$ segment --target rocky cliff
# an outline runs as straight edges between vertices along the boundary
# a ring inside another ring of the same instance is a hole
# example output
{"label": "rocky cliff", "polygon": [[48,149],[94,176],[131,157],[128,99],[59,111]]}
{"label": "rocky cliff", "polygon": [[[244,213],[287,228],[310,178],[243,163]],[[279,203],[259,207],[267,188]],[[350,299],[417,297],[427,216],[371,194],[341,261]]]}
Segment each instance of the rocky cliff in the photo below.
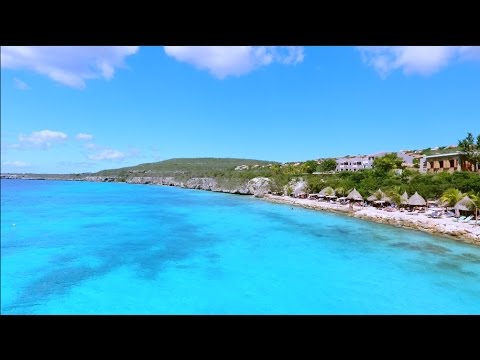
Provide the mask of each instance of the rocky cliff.
{"label": "rocky cliff", "polygon": [[174,177],[146,176],[138,176],[128,177],[127,179],[114,176],[106,176],[90,175],[86,176],[70,175],[63,175],[59,176],[49,175],[31,176],[33,175],[2,174],[2,178],[13,179],[38,180],[65,180],[78,181],[101,182],[125,182],[131,184],[145,184],[174,186],[191,189],[195,189],[235,194],[250,195],[254,195],[260,197],[270,192],[270,188],[271,182],[269,178],[261,177],[257,177],[252,179],[247,182],[240,185],[229,185],[227,180],[223,186],[218,183],[217,179],[208,177],[195,177],[182,181]]}
{"label": "rocky cliff", "polygon": [[[219,185],[216,179],[208,177],[197,177],[191,178],[185,181],[180,181],[173,177],[162,177],[136,176],[126,180],[127,183],[136,184],[152,184],[174,186],[191,189],[195,189],[236,194],[262,196],[270,191],[270,179],[261,177],[255,178],[252,179],[245,184],[238,186],[234,186],[232,187]],[[96,176],[95,180],[90,178],[89,181],[109,181]]]}

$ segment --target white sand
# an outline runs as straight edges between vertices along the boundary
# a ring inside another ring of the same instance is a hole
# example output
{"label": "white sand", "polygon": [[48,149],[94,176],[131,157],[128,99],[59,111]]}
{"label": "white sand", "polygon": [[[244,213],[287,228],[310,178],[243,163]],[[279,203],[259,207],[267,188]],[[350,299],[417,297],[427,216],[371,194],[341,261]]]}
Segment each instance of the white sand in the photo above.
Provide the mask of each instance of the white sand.
{"label": "white sand", "polygon": [[305,207],[311,209],[320,210],[343,213],[357,218],[364,219],[386,224],[414,229],[438,235],[448,236],[466,242],[480,245],[480,220],[478,225],[474,225],[474,220],[467,223],[456,222],[453,218],[442,218],[438,219],[430,218],[423,214],[414,215],[399,211],[391,212],[369,207],[354,206],[352,211],[348,205],[343,205],[322,201],[303,199],[298,199],[285,196],[265,195],[263,199],[271,202],[288,204]]}

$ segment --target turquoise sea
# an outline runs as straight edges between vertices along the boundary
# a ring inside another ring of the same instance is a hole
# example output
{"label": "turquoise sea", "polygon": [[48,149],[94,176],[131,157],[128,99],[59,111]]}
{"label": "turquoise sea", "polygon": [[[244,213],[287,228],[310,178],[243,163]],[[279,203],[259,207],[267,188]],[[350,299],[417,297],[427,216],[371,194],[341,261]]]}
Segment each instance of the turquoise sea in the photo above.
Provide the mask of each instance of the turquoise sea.
{"label": "turquoise sea", "polygon": [[158,186],[80,182],[1,180],[1,314],[480,314],[480,248],[447,239],[336,215],[269,203],[250,197]]}

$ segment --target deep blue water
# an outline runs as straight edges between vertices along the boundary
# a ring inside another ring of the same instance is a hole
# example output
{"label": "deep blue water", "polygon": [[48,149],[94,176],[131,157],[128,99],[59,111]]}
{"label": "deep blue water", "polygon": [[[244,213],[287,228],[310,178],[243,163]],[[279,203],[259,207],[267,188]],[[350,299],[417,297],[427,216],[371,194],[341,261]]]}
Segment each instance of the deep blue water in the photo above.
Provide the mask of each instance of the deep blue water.
{"label": "deep blue water", "polygon": [[480,314],[480,248],[447,239],[336,215],[269,203],[249,197],[167,187],[107,183],[1,180],[1,314]]}

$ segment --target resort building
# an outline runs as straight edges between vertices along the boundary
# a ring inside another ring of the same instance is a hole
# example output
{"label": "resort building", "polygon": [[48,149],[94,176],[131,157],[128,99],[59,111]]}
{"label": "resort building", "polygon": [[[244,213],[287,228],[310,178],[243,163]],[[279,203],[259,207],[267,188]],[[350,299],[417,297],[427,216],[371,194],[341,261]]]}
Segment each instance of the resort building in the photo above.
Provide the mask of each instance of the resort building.
{"label": "resort building", "polygon": [[[440,154],[425,156],[420,160],[420,172],[425,173],[447,172],[464,171],[475,171],[475,165],[468,162],[465,157],[465,154],[461,152],[453,152],[455,153]],[[480,172],[480,169],[477,171]]]}
{"label": "resort building", "polygon": [[[344,157],[336,159],[337,165],[335,171],[339,172],[344,171],[356,171],[366,169],[370,169],[373,167],[373,163],[376,158],[382,157],[388,154],[390,152],[381,152],[377,153],[363,156]],[[413,166],[414,156],[407,154],[403,152],[397,152],[397,156],[403,159],[404,166]]]}

